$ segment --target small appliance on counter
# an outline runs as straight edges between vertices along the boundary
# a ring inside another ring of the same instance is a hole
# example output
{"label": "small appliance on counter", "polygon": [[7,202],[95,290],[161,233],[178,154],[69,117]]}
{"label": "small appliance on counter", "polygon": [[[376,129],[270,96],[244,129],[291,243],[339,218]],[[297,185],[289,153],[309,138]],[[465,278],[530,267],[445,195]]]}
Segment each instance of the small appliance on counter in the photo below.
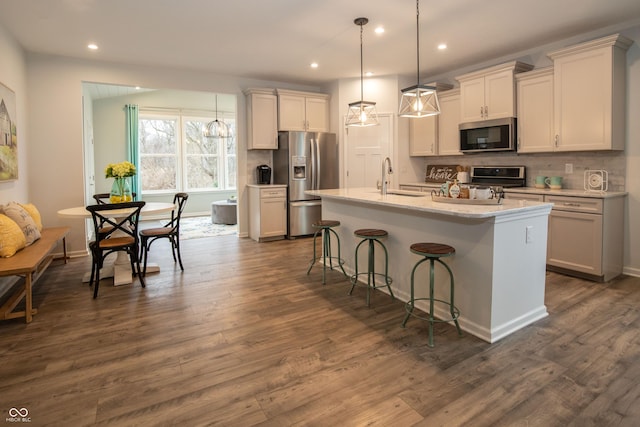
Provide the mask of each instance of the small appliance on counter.
{"label": "small appliance on counter", "polygon": [[265,164],[257,166],[257,184],[260,185],[267,185],[271,184],[271,167]]}

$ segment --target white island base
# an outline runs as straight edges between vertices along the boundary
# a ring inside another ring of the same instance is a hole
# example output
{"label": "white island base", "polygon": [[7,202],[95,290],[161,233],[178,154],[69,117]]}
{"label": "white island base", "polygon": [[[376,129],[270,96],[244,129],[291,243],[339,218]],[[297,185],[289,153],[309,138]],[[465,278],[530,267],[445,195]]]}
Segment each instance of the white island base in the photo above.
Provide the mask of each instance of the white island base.
{"label": "white island base", "polygon": [[[341,221],[341,226],[334,229],[340,236],[346,272],[354,273],[354,251],[358,241],[353,234],[357,228],[383,228],[390,234],[384,241],[389,253],[389,269],[395,296],[404,302],[409,301],[411,270],[420,257],[409,251],[411,243],[432,242],[448,244],[456,248],[456,254],[444,260],[452,269],[455,280],[455,304],[461,311],[459,321],[462,329],[488,342],[492,343],[548,315],[544,302],[547,226],[551,204],[508,200],[497,206],[452,205],[434,202],[428,197],[413,197],[388,194],[383,196],[369,189],[340,189],[308,192],[322,197],[322,218]],[[448,276],[444,268],[436,264],[436,299],[449,299]],[[428,296],[428,262],[416,271],[416,297]],[[436,317],[448,318],[447,307],[434,309]],[[418,301],[415,306],[424,311],[428,311],[428,301]],[[383,271],[383,258],[376,256],[376,271]],[[366,253],[362,253],[361,265],[366,265]],[[399,326],[404,316],[404,311],[398,314]],[[416,321],[410,319],[407,326]]]}

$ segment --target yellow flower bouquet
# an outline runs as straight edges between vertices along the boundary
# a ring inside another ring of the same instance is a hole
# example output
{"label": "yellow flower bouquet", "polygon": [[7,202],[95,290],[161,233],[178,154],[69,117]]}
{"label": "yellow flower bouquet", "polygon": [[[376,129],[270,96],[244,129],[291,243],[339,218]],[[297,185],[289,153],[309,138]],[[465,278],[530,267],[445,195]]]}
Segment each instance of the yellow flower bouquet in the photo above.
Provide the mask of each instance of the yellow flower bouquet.
{"label": "yellow flower bouquet", "polygon": [[136,166],[127,161],[124,161],[119,163],[113,163],[106,166],[105,173],[106,178],[114,178],[114,182],[110,194],[110,202],[113,203],[129,202],[133,200],[130,184],[126,178],[136,175]]}
{"label": "yellow flower bouquet", "polygon": [[112,163],[107,165],[105,172],[106,178],[119,178],[130,177],[136,175],[136,167],[131,163],[127,161],[124,161],[119,163]]}

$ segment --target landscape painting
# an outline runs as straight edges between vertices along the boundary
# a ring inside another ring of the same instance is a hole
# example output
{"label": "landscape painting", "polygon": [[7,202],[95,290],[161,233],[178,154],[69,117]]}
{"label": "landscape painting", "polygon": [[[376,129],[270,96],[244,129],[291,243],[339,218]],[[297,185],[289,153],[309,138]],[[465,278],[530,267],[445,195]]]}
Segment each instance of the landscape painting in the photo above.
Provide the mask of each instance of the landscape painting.
{"label": "landscape painting", "polygon": [[16,97],[14,92],[0,82],[0,181],[14,180],[18,178],[18,161],[17,157],[18,151],[17,142],[16,105]]}

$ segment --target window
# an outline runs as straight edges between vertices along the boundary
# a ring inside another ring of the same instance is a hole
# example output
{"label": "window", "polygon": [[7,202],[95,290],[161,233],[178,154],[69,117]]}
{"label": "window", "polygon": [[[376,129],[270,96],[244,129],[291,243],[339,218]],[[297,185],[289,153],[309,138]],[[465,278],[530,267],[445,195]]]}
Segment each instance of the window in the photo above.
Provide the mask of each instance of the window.
{"label": "window", "polygon": [[[141,110],[139,118],[139,174],[143,193],[158,193],[162,192],[227,190],[236,188],[236,144],[235,137],[226,139],[205,138],[202,133],[203,126],[210,121],[214,120],[215,116],[205,116],[185,115],[178,112],[171,114],[148,113]],[[235,118],[218,117],[235,130]]]}

